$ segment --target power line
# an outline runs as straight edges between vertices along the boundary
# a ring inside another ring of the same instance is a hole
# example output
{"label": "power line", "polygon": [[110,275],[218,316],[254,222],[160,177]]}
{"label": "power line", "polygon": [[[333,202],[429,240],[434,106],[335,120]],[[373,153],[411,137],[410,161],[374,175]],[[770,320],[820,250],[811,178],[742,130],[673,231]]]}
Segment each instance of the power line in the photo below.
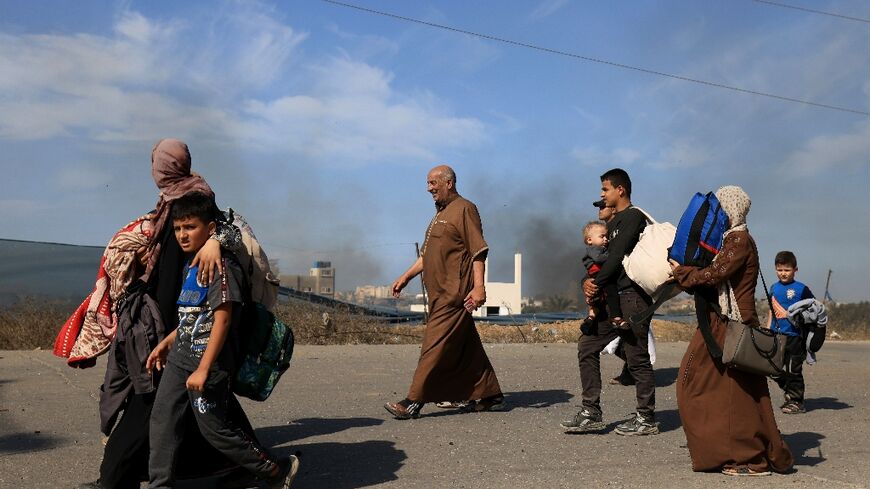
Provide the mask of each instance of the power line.
{"label": "power line", "polygon": [[870,112],[862,110],[837,106],[743,88],[654,70],[606,60],[601,58],[597,58],[499,37],[417,19],[355,5],[332,0],[321,0],[339,6],[409,22],[449,31],[473,36],[494,41],[544,52],[644,73],[742,93],[749,94],[843,112],[870,116]]}
{"label": "power line", "polygon": [[843,19],[866,23],[870,23],[870,19],[849,16],[835,13],[812,9],[804,7],[766,0],[753,0],[753,1],[774,6],[796,10],[811,13],[829,16]]}

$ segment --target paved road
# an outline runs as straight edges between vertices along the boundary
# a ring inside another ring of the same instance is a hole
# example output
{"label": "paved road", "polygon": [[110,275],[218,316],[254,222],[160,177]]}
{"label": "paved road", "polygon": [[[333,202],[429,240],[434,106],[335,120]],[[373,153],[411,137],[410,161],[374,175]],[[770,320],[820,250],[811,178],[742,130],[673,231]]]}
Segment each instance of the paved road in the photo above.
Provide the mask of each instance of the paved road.
{"label": "paved road", "polygon": [[[870,482],[870,410],[867,403],[870,372],[870,343],[827,343],[816,366],[806,369],[809,413],[797,416],[777,415],[781,429],[797,458],[794,474],[736,480],[717,474],[692,473],[676,407],[674,382],[685,343],[660,343],[657,370],[658,419],[664,433],[649,437],[619,437],[616,433],[568,435],[561,432],[558,421],[572,415],[579,403],[575,345],[490,345],[486,346],[513,409],[500,413],[460,414],[427,406],[420,420],[394,421],[382,408],[383,402],[404,397],[419,349],[412,346],[375,346],[299,347],[290,371],[267,403],[244,402],[259,436],[280,453],[302,452],[303,466],[295,488],[353,488],[374,486],[395,488],[624,487],[688,487],[733,486],[807,488],[863,487]],[[43,488],[70,487],[95,479],[101,454],[96,397],[105,364],[83,371],[73,370],[47,352],[0,352],[0,488]],[[603,397],[606,421],[614,423],[633,412],[633,388],[606,386]],[[619,364],[611,357],[602,362],[607,375],[615,375]],[[774,391],[774,403],[781,403],[781,393]]]}

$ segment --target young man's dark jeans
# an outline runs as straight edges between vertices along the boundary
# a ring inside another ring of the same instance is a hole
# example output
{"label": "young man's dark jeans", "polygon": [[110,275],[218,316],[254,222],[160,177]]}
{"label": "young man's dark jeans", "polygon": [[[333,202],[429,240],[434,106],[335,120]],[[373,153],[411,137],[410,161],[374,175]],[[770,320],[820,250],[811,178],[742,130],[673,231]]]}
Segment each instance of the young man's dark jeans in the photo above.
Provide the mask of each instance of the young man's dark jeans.
{"label": "young man's dark jeans", "polygon": [[802,373],[802,366],[807,357],[806,348],[802,336],[788,336],[786,340],[784,361],[791,373],[782,374],[778,376],[772,377],[784,392],[785,401],[793,401],[803,405],[805,393],[805,382]]}
{"label": "young man's dark jeans", "polygon": [[[610,324],[606,314],[597,317],[596,331],[589,335],[581,336],[578,346],[578,359],[582,388],[582,403],[585,408],[596,413],[602,413],[600,405],[600,396],[602,385],[600,363],[600,352],[614,339],[621,334]],[[637,412],[642,415],[652,417],[655,410],[655,381],[648,351],[648,332],[651,319],[641,324],[632,326],[632,331],[626,331],[621,335],[629,371],[636,382]],[[629,317],[646,309],[651,303],[649,298],[631,289],[620,291],[619,297],[624,317]]]}
{"label": "young man's dark jeans", "polygon": [[233,462],[259,477],[264,478],[270,475],[277,462],[246,430],[246,419],[235,416],[233,407],[235,399],[229,389],[229,372],[217,370],[211,371],[203,393],[188,391],[186,387],[186,379],[192,374],[169,362],[165,369],[152,411],[150,459],[149,467],[151,488],[172,486],[179,469],[176,465],[184,423],[195,422],[203,436],[213,447]]}

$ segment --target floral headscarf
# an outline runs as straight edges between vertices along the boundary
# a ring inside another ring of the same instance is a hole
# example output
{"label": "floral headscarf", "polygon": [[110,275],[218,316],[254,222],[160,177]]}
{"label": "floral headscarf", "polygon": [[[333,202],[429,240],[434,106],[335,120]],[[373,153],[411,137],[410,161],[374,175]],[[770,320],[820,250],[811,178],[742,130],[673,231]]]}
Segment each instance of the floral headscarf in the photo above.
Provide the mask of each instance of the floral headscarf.
{"label": "floral headscarf", "polygon": [[[729,227],[724,236],[736,231],[747,231],[746,218],[751,206],[751,200],[746,192],[738,186],[724,186],[717,190],[715,194],[726,214],[729,218]],[[729,280],[726,280],[719,285],[719,304],[723,315],[734,321],[742,322],[742,318]]]}

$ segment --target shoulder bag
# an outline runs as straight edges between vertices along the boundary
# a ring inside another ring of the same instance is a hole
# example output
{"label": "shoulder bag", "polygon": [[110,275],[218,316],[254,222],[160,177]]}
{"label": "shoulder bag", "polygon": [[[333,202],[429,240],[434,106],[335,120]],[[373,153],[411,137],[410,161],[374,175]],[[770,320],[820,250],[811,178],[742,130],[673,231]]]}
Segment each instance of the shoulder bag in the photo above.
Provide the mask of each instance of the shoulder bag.
{"label": "shoulder bag", "polygon": [[[786,340],[785,335],[778,334],[769,329],[750,326],[736,321],[728,320],[723,350],[722,361],[726,366],[740,370],[761,375],[776,375],[784,373],[783,369]],[[759,268],[759,273],[771,311],[773,311],[771,300],[763,275]]]}

